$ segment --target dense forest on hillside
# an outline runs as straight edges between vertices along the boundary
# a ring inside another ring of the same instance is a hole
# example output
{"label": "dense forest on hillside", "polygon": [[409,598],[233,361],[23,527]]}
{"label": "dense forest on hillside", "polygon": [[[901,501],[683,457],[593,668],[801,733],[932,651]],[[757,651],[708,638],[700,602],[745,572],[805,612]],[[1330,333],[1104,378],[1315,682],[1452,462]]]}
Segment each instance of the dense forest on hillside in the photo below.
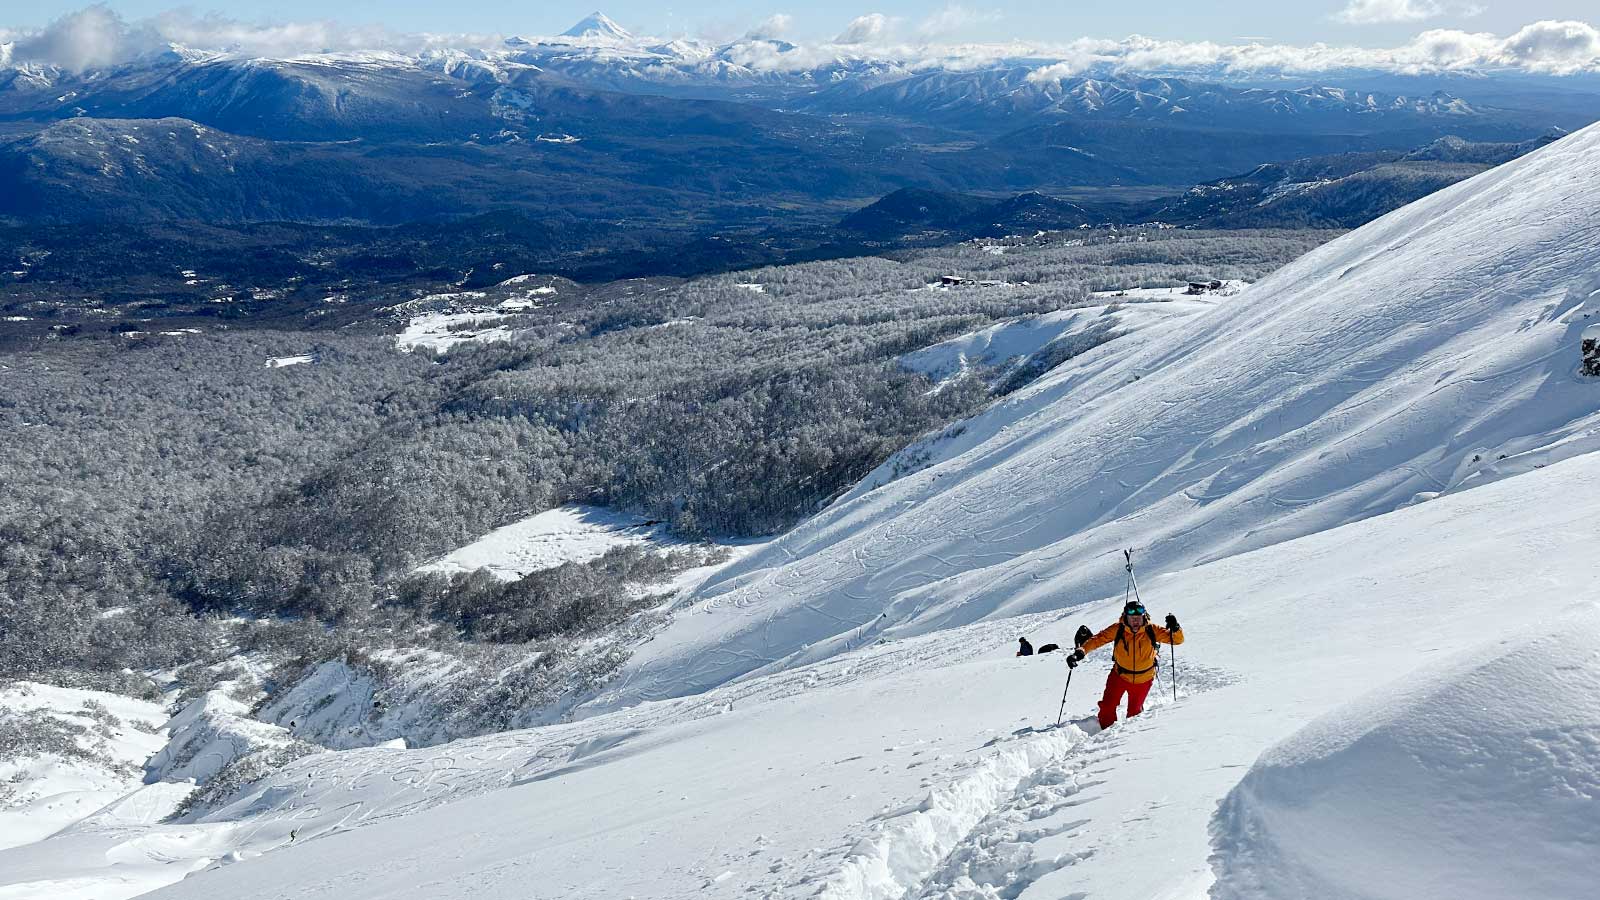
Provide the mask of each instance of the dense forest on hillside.
{"label": "dense forest on hillside", "polygon": [[[323,332],[232,331],[60,342],[0,357],[0,441],[7,489],[0,499],[0,663],[6,676],[62,669],[101,674],[172,667],[217,652],[220,627],[255,629],[234,640],[296,649],[306,659],[356,645],[557,642],[603,631],[642,608],[640,586],[705,558],[690,549],[667,561],[624,552],[506,584],[475,576],[410,575],[413,567],[510,521],[569,502],[600,504],[661,520],[684,537],[767,535],[786,529],[821,507],[917,436],[974,411],[994,395],[981,377],[941,389],[897,363],[899,355],[1000,320],[1085,304],[1091,291],[1176,282],[1196,276],[1255,279],[1329,237],[1329,232],[1168,232],[1070,234],[765,269],[617,293],[516,316],[514,340],[458,346],[445,355],[398,351],[391,337]],[[947,289],[929,286],[951,272],[995,283]],[[312,361],[273,369],[265,361],[299,354]]]}

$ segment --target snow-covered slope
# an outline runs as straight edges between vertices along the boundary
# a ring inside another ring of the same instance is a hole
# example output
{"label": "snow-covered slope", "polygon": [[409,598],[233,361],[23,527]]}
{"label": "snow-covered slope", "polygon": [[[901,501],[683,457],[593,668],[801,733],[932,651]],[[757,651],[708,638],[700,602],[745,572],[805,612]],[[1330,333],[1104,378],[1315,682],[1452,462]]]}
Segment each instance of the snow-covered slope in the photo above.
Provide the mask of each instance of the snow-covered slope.
{"label": "snow-covered slope", "polygon": [[1578,614],[1552,617],[1468,656],[1458,664],[1399,687],[1392,685],[1325,718],[1263,756],[1228,799],[1217,819],[1218,900],[1285,897],[1360,898],[1583,897],[1597,892],[1596,875],[1586,863],[1600,843],[1600,619],[1592,605]]}
{"label": "snow-covered slope", "polygon": [[997,369],[996,381],[1002,381],[1034,360],[1066,359],[1113,339],[1157,323],[1207,310],[1218,301],[1212,297],[1185,297],[1175,289],[1163,289],[1168,293],[1161,299],[1141,299],[1125,304],[1114,299],[1105,304],[1081,307],[1003,322],[908,353],[900,359],[903,366],[940,382],[962,375],[974,368]]}
{"label": "snow-covered slope", "polygon": [[600,557],[612,548],[669,539],[655,524],[630,515],[592,506],[574,505],[545,511],[506,525],[465,546],[420,567],[417,571],[439,571],[447,574],[487,569],[501,580],[512,581],[537,570],[555,567],[565,563],[581,563]]}
{"label": "snow-covered slope", "polygon": [[499,323],[509,317],[499,313],[429,313],[413,317],[403,332],[396,337],[396,348],[403,350],[425,348],[439,352],[446,352],[458,344],[476,342],[491,342],[511,339],[513,332]]}
{"label": "snow-covered slope", "polygon": [[145,760],[164,744],[159,727],[168,717],[161,705],[101,691],[67,688],[27,682],[13,682],[0,689],[0,848],[21,845],[45,837],[140,787]]}
{"label": "snow-covered slope", "polygon": [[1600,447],[1600,385],[1579,375],[1579,335],[1600,310],[1600,129],[1593,126],[1530,155],[1419,201],[1306,255],[1234,299],[1173,327],[1156,326],[1078,357],[968,423],[960,439],[942,443],[938,463],[864,494],[853,494],[712,582],[667,632],[639,650],[622,682],[595,709],[699,691],[758,670],[826,657],[867,633],[902,637],[987,618],[1072,605],[1121,588],[1107,554],[1135,546],[1150,571],[1171,571],[1328,529]]}
{"label": "snow-covered slope", "polygon": [[[1154,609],[1179,612],[1190,638],[1178,652],[1180,702],[1169,700],[1166,669],[1147,715],[1096,735],[1092,725],[1037,731],[1055,720],[1064,671],[1057,656],[1011,658],[1016,633],[1061,640],[1076,624],[1108,622],[1121,598],[1077,611],[986,622],[861,649],[812,665],[559,726],[501,734],[421,750],[373,749],[307,756],[197,822],[81,832],[0,854],[0,870],[18,896],[41,896],[92,859],[100,877],[163,860],[173,879],[213,858],[230,861],[154,895],[161,898],[445,898],[738,897],[1104,898],[1203,897],[1217,869],[1232,889],[1243,843],[1257,856],[1304,846],[1305,826],[1322,828],[1329,845],[1363,846],[1365,821],[1331,814],[1315,822],[1284,817],[1283,766],[1314,776],[1346,766],[1358,780],[1370,768],[1345,748],[1376,740],[1431,747],[1421,766],[1482,746],[1496,768],[1522,747],[1516,776],[1530,810],[1549,811],[1595,787],[1591,747],[1600,734],[1592,698],[1544,704],[1536,714],[1509,715],[1529,696],[1562,697],[1592,688],[1595,654],[1584,642],[1600,618],[1593,587],[1593,523],[1600,514],[1600,454],[1589,454],[1475,490],[1144,583]],[[1505,838],[1551,868],[1588,873],[1599,845],[1594,804],[1566,806],[1564,837],[1552,851],[1485,823],[1452,858],[1466,898],[1506,897],[1494,848]],[[1389,796],[1363,796],[1388,830],[1408,802],[1464,812],[1471,792],[1385,783]],[[1090,714],[1105,668],[1095,656],[1077,672],[1066,701],[1069,720]],[[1355,795],[1323,776],[1304,783],[1336,813]],[[1539,625],[1572,638],[1562,653],[1510,636]],[[1360,864],[1347,866],[1343,889],[1368,883]],[[1465,693],[1484,710],[1462,710]]]}

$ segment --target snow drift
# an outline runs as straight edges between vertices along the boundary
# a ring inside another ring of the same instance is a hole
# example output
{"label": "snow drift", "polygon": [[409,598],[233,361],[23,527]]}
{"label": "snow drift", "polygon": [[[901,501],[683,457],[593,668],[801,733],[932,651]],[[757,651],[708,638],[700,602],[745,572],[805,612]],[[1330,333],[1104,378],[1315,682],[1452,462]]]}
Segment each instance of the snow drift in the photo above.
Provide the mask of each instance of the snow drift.
{"label": "snow drift", "polygon": [[1443,674],[1395,685],[1331,715],[1264,755],[1228,797],[1214,822],[1218,881],[1210,895],[1218,900],[1301,897],[1335,900],[1396,900],[1587,896],[1595,891],[1592,859],[1600,834],[1600,621],[1591,607],[1581,616],[1552,618],[1533,635],[1479,649]]}
{"label": "snow drift", "polygon": [[1072,360],[969,422],[959,439],[942,442],[938,464],[841,501],[708,585],[665,634],[641,648],[617,689],[596,701],[595,709],[698,691],[756,671],[819,659],[872,637],[916,634],[982,619],[1078,604],[1121,589],[1116,550],[1136,546],[1148,571],[1173,571],[1363,519],[1600,447],[1600,387],[1579,373],[1580,334],[1600,309],[1600,128],[1593,127],[1413,204],[1320,248],[1210,311],[1111,342]]}

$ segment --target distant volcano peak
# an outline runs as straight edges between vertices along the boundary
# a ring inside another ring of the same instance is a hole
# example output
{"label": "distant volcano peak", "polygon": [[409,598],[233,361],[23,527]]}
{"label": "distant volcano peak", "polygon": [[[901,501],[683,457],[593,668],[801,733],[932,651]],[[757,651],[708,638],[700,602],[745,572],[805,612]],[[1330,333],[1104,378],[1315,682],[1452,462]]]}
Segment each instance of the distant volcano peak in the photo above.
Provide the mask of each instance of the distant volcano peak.
{"label": "distant volcano peak", "polygon": [[603,13],[597,10],[561,34],[563,37],[586,38],[601,38],[621,41],[633,39],[633,35]]}

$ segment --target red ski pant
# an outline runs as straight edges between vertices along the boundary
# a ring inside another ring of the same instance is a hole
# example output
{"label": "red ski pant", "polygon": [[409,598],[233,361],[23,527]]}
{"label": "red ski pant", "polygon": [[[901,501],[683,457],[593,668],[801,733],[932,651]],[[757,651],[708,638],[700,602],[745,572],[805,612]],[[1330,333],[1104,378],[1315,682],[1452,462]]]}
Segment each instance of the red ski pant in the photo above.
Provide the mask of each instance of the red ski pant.
{"label": "red ski pant", "polygon": [[1154,682],[1153,679],[1142,682],[1133,682],[1114,670],[1109,675],[1099,709],[1098,721],[1101,728],[1107,728],[1117,721],[1117,709],[1125,693],[1127,697],[1127,717],[1138,716],[1142,711],[1145,700]]}

